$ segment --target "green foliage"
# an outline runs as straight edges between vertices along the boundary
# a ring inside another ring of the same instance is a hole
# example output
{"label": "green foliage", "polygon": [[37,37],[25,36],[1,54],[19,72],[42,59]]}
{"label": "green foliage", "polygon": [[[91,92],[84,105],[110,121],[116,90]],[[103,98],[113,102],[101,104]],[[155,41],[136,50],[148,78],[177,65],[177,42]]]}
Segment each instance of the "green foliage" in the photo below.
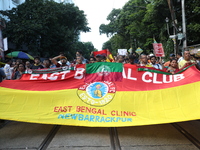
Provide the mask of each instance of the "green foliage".
{"label": "green foliage", "polygon": [[95,49],[92,43],[93,42],[86,42],[82,43],[84,44],[84,49],[85,47],[84,53],[84,57],[88,59],[89,59],[90,55],[92,51],[95,51]]}
{"label": "green foliage", "polygon": [[87,32],[91,29],[86,25],[88,24],[84,12],[80,10],[73,4],[69,4],[57,3],[53,1],[35,0],[26,0],[26,2],[11,10],[7,11],[0,11],[1,14],[8,17],[7,27],[4,31],[4,35],[8,37],[9,41],[10,41],[16,45],[16,50],[21,49],[24,44],[28,49],[27,51],[35,55],[39,55],[43,57],[47,57],[51,56],[52,57],[58,55],[61,51],[65,53],[69,56],[75,54],[76,49],[75,48],[79,38],[80,32]]}
{"label": "green foliage", "polygon": [[[90,55],[92,51],[96,51],[98,49],[95,49],[92,43],[93,42],[77,42],[74,44],[74,48],[76,51],[75,52],[78,50],[81,50],[83,53],[83,57],[86,57],[84,58],[89,59]],[[75,56],[75,53],[74,53],[68,52],[68,56],[69,55],[71,60],[75,58],[76,54]]]}
{"label": "green foliage", "polygon": [[109,49],[110,52],[113,53],[112,47],[111,40],[106,41],[108,42],[103,43],[103,45],[102,49]]}
{"label": "green foliage", "polygon": [[109,49],[109,50],[113,55],[117,55],[118,48],[119,49],[123,49],[126,45],[128,43],[124,42],[124,41],[123,37],[117,34],[113,36],[112,36],[109,41],[108,41],[103,44],[103,48],[101,49]]}
{"label": "green foliage", "polygon": [[[171,18],[171,16],[168,5],[167,0],[129,0],[123,7],[120,12],[114,20],[111,18],[115,18],[112,11],[108,16],[110,22],[106,25],[104,24],[100,26],[100,33],[109,35],[113,35],[110,40],[104,44],[104,49],[106,46],[110,46],[110,49],[113,50],[123,47],[123,48],[129,49],[131,45],[132,48],[140,47],[147,53],[152,52],[153,46],[152,48],[153,38],[155,38],[159,43],[163,43],[164,48],[167,58],[169,54],[174,52],[174,45],[172,39],[169,39],[169,36],[167,32],[166,24],[165,19],[166,17]],[[200,44],[200,39],[199,35],[200,29],[200,21],[198,17],[200,16],[200,0],[186,0],[186,10],[187,32],[187,37],[188,45],[196,44]],[[175,15],[178,22],[176,26],[182,26],[182,20],[181,3],[173,0],[173,2],[175,9]],[[170,34],[173,34],[173,27],[171,19],[169,25],[169,30]],[[117,40],[119,36],[121,40]],[[113,36],[114,32],[116,34]],[[117,41],[117,45],[115,42]]]}
{"label": "green foliage", "polygon": [[107,36],[111,36],[115,33],[117,32],[118,28],[117,18],[118,18],[121,11],[121,9],[113,9],[109,15],[108,14],[107,20],[111,22],[107,25],[103,24],[101,24],[99,28],[100,32],[100,34],[106,34]]}
{"label": "green foliage", "polygon": [[187,31],[187,39],[188,45],[191,45],[200,44],[200,35],[199,37],[200,29],[200,18],[199,20],[200,12],[200,1],[198,0],[188,0],[185,2],[186,8],[186,15]]}

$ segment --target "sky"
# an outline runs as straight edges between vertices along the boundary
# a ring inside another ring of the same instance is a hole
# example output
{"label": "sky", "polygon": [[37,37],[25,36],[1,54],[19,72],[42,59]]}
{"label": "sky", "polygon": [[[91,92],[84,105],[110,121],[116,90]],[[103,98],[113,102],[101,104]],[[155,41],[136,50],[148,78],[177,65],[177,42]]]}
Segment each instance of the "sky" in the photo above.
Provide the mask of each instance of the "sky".
{"label": "sky", "polygon": [[104,34],[100,35],[99,32],[99,26],[102,24],[107,24],[109,23],[106,19],[109,14],[112,10],[114,8],[122,8],[128,0],[73,0],[73,1],[77,7],[78,6],[80,10],[83,10],[86,15],[87,21],[88,19],[88,25],[91,29],[91,32],[83,33],[81,33],[80,40],[82,42],[92,42],[95,48],[96,48],[99,50],[103,49],[102,48],[103,43],[104,43],[110,39]]}

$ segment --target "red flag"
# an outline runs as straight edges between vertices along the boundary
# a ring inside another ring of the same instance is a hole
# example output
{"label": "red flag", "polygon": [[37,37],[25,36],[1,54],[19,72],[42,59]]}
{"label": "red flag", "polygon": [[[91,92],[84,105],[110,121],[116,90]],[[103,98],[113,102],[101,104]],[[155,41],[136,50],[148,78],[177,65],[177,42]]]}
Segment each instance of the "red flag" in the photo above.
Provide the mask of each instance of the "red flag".
{"label": "red flag", "polygon": [[93,53],[95,57],[96,55],[100,54],[107,57],[106,61],[110,62],[114,62],[114,59],[112,55],[108,49],[106,49],[99,51],[94,51]]}
{"label": "red flag", "polygon": [[97,55],[100,54],[107,57],[107,49],[106,49],[99,51],[94,51],[93,53],[95,57]]}

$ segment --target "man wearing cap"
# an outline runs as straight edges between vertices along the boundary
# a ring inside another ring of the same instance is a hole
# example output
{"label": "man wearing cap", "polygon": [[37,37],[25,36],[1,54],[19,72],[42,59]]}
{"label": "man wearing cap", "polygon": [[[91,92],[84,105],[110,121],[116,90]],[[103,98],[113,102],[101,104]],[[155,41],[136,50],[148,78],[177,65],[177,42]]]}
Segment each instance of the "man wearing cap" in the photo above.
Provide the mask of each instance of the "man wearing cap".
{"label": "man wearing cap", "polygon": [[190,52],[187,50],[185,51],[184,52],[184,59],[178,63],[179,70],[180,69],[181,69],[185,67],[195,63],[195,61],[193,60],[191,60]]}
{"label": "man wearing cap", "polygon": [[170,60],[171,60],[174,59],[175,59],[175,54],[170,54],[169,60],[170,59],[169,61],[168,61],[164,63],[164,67],[168,67],[170,64]]}
{"label": "man wearing cap", "polygon": [[96,62],[102,62],[103,58],[103,55],[99,54],[97,54],[96,57]]}

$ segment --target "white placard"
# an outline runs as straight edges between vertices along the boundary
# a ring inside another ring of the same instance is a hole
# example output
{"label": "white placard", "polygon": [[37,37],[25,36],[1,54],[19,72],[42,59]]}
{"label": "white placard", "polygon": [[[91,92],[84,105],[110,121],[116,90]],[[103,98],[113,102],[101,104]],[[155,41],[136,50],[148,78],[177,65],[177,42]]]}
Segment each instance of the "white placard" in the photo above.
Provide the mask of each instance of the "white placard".
{"label": "white placard", "polygon": [[121,55],[126,55],[127,53],[127,49],[118,49],[118,54]]}
{"label": "white placard", "polygon": [[3,39],[4,51],[7,51],[8,50],[8,46],[7,37]]}

